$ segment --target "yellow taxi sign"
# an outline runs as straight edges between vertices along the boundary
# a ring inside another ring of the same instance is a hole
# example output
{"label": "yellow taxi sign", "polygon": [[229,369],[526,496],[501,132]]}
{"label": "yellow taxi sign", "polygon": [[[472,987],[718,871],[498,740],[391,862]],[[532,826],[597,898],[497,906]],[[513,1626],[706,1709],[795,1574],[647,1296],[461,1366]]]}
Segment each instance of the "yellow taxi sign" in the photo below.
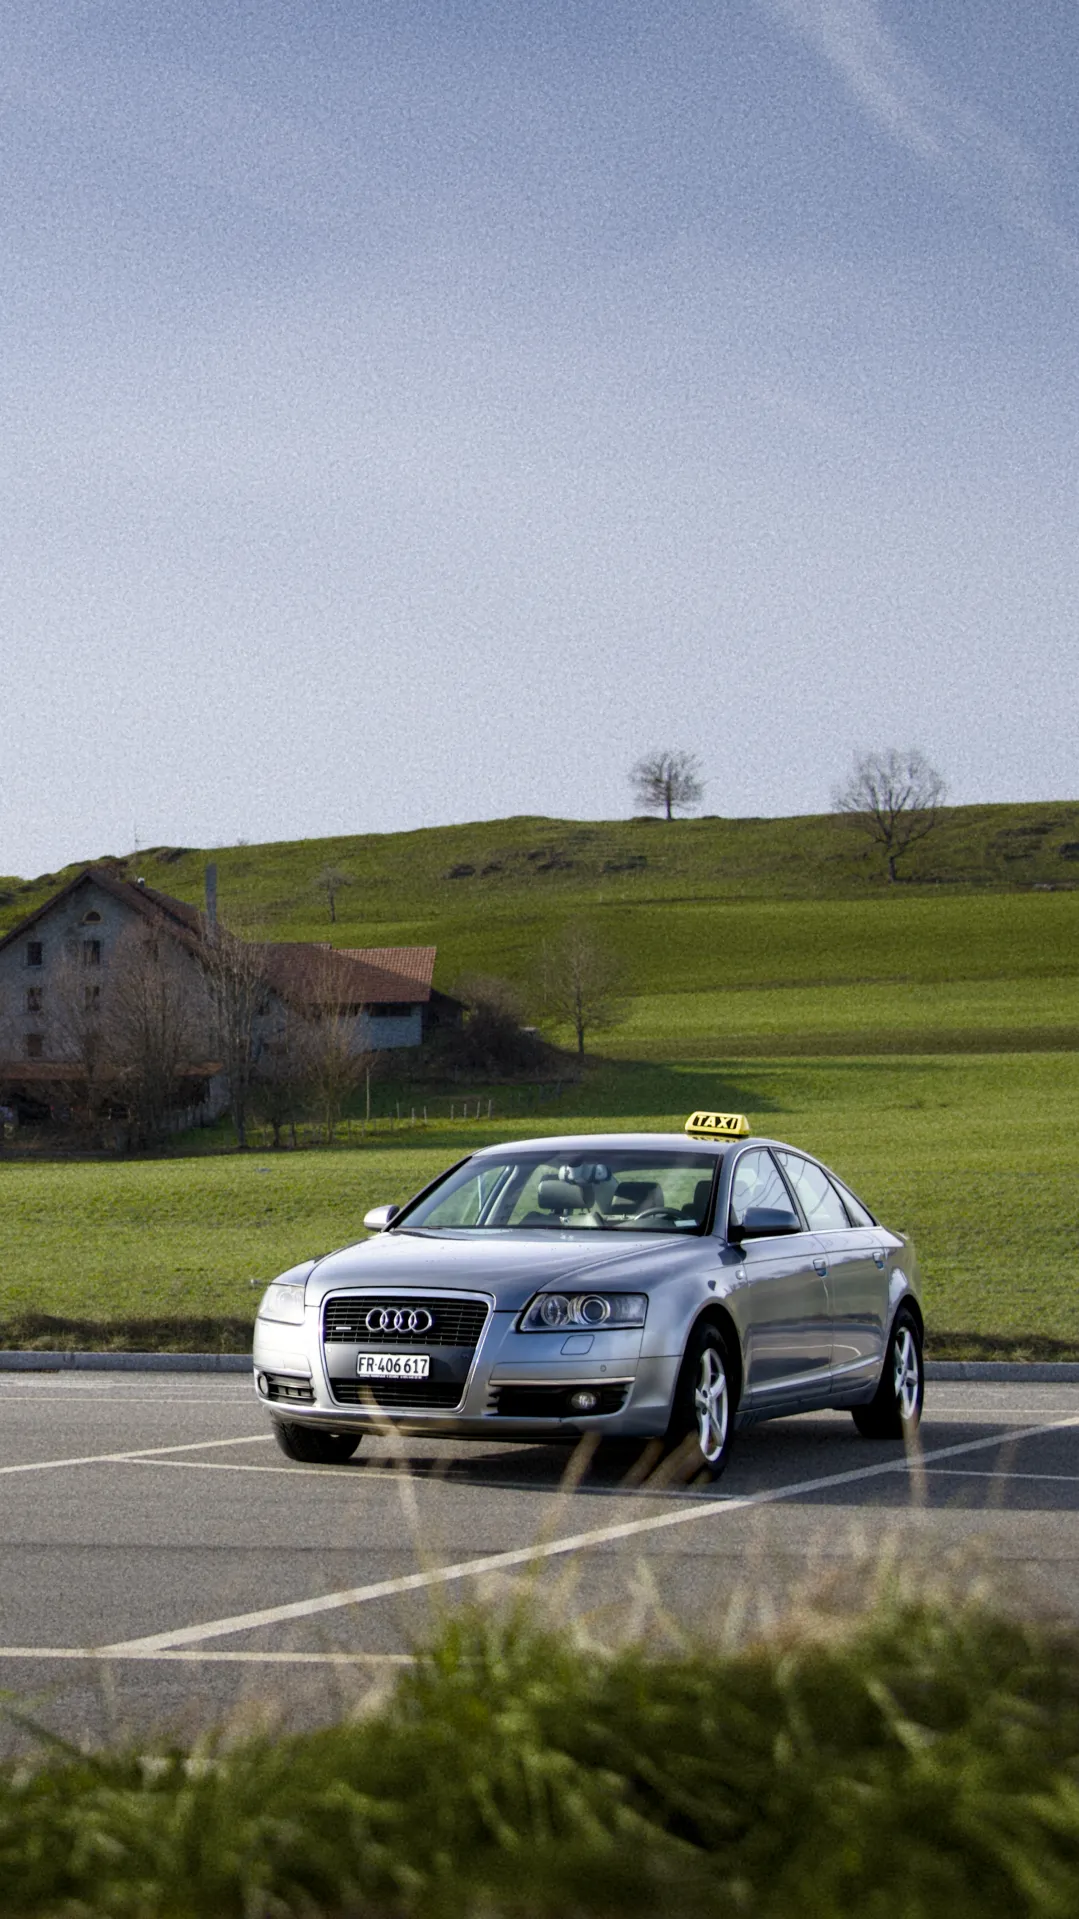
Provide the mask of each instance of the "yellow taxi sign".
{"label": "yellow taxi sign", "polygon": [[684,1125],[686,1134],[695,1137],[724,1138],[736,1139],[748,1136],[751,1131],[748,1119],[744,1115],[709,1111],[697,1111],[692,1114]]}

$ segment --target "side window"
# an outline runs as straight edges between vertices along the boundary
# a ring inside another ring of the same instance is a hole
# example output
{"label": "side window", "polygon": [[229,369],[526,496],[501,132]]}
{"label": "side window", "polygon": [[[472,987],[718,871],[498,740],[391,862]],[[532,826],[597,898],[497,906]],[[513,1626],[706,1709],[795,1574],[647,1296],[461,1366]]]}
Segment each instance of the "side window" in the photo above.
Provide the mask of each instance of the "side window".
{"label": "side window", "polygon": [[878,1223],[857,1198],[838,1179],[833,1182],[842,1200],[852,1227],[874,1227]]}
{"label": "side window", "polygon": [[775,1231],[802,1230],[801,1223],[793,1211],[789,1195],[770,1152],[763,1148],[753,1148],[741,1154],[735,1168],[731,1186],[730,1225],[737,1229],[764,1223],[752,1220],[748,1215],[766,1213],[773,1216],[771,1223]]}
{"label": "side window", "polygon": [[43,943],[39,941],[30,941],[27,945],[26,953],[27,955],[26,962],[29,967],[39,967],[43,965]]}
{"label": "side window", "polygon": [[850,1224],[839,1195],[821,1168],[789,1152],[780,1152],[779,1158],[793,1186],[811,1229],[818,1231],[846,1231]]}

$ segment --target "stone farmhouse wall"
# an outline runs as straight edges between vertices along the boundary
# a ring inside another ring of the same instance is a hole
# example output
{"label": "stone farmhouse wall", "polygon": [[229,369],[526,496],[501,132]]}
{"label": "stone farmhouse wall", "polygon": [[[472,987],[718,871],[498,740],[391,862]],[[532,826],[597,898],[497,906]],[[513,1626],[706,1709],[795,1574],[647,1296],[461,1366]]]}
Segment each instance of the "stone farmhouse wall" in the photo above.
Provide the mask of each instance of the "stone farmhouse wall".
{"label": "stone farmhouse wall", "polygon": [[[69,992],[102,984],[123,937],[139,929],[149,937],[154,931],[140,914],[100,888],[89,886],[47,908],[21,938],[0,950],[0,1054],[14,1061],[37,1057],[55,1061],[71,1057],[73,1050],[62,1003]],[[207,1059],[210,1051],[210,1010],[203,975],[193,956],[179,942],[169,942],[176,963],[189,978],[201,1056]]]}

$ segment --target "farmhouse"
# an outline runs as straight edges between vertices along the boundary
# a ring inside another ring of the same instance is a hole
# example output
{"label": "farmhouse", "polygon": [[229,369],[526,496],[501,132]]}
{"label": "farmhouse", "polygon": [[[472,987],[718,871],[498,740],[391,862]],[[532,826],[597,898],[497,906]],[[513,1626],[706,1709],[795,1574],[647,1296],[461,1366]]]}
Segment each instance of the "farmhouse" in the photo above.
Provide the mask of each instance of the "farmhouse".
{"label": "farmhouse", "polygon": [[[229,1095],[214,970],[215,919],[143,883],[118,877],[107,869],[88,867],[0,940],[0,1097],[27,1120],[62,1114],[74,1094],[94,1099],[95,1082],[115,1084],[105,1067],[122,1009],[124,1020],[182,1032],[183,1052],[173,1066],[174,1125],[214,1117],[226,1107]],[[419,1046],[437,1027],[459,1022],[460,1005],[433,987],[436,948],[335,949],[322,943],[239,942],[251,961],[251,1053],[256,1060],[263,1047],[270,1049],[288,1014],[313,1022],[337,1021],[351,1050],[364,1053]],[[146,956],[152,953],[155,971],[151,989],[146,977]]]}

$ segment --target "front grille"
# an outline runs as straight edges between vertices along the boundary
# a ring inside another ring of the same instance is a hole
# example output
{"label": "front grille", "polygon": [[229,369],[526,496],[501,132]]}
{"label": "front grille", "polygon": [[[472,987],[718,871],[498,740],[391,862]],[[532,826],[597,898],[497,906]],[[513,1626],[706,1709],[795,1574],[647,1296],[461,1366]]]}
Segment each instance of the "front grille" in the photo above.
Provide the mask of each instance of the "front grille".
{"label": "front grille", "polygon": [[[452,1347],[474,1351],[490,1310],[485,1301],[439,1297],[387,1296],[364,1296],[334,1297],[326,1301],[323,1318],[323,1339],[326,1344],[346,1343],[395,1348],[406,1347],[421,1348]],[[407,1311],[414,1308],[429,1311],[434,1323],[430,1330],[421,1333],[404,1331],[374,1332],[368,1329],[365,1319],[371,1311]]]}
{"label": "front grille", "polygon": [[[572,1419],[619,1412],[624,1405],[628,1390],[627,1383],[594,1385],[591,1381],[573,1385],[504,1385],[493,1389],[490,1410],[498,1416],[524,1418]],[[569,1406],[571,1394],[582,1389],[597,1393],[598,1404],[589,1415],[575,1413]]]}
{"label": "front grille", "polygon": [[329,1383],[333,1397],[338,1403],[370,1408],[401,1411],[412,1408],[449,1410],[457,1407],[464,1393],[464,1382],[443,1382],[430,1379],[405,1381],[331,1379]]}

